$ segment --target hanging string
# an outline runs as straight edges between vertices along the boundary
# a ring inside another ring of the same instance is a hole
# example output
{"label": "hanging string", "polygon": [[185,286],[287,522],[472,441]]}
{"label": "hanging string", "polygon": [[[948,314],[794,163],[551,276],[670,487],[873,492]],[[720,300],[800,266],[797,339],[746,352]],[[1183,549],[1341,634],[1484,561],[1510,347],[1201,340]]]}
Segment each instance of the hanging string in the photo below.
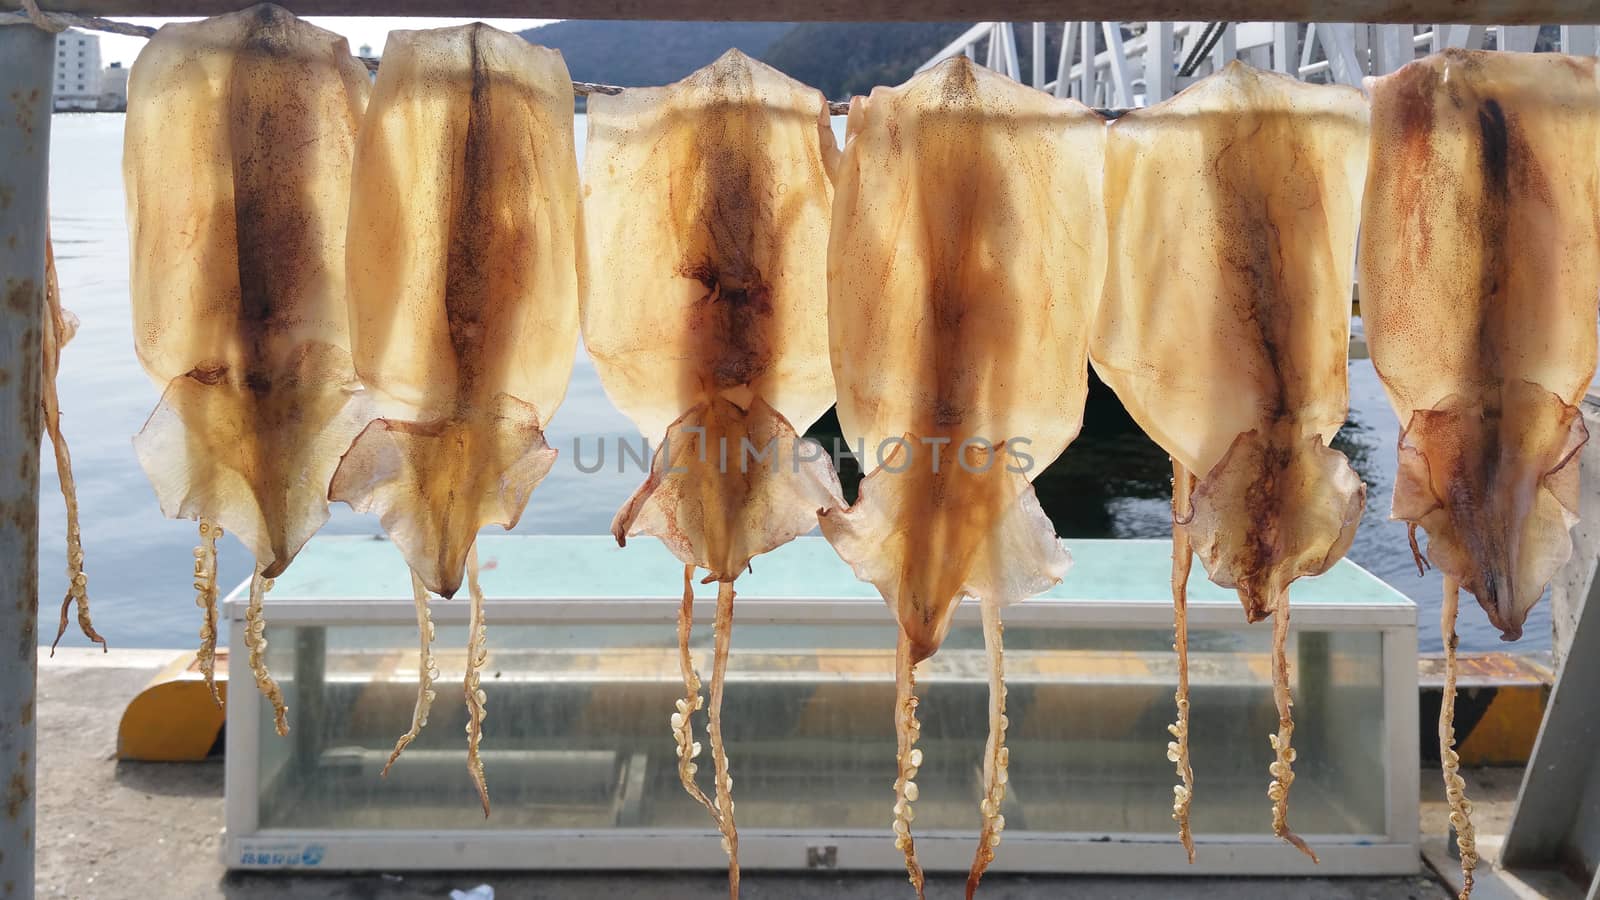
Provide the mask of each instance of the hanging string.
{"label": "hanging string", "polygon": [[[23,12],[0,12],[0,25],[29,24],[51,33],[58,33],[70,27],[149,39],[155,35],[157,28],[65,12],[43,12],[35,0],[21,0]],[[572,81],[575,96],[620,95],[626,89],[621,86],[590,82]],[[828,101],[829,115],[846,115],[849,109],[849,101]],[[380,60],[375,57],[357,57],[371,73],[378,70]]]}
{"label": "hanging string", "polygon": [[44,14],[37,4],[36,0],[21,0],[24,12],[30,23],[42,30],[52,33],[58,33],[65,30],[68,26]]}

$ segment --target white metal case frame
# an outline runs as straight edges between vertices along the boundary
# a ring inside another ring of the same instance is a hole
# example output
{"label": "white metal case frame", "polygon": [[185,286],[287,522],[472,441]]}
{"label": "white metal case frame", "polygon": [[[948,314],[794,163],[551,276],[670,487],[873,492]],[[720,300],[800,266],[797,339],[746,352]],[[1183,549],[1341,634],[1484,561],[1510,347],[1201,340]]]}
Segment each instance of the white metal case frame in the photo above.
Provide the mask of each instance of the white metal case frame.
{"label": "white metal case frame", "polygon": [[[1295,627],[1323,631],[1379,632],[1382,636],[1384,725],[1385,835],[1301,835],[1319,852],[1320,866],[1269,835],[1196,835],[1196,862],[1188,865],[1177,839],[1101,832],[1009,832],[993,871],[1033,873],[1247,875],[1406,875],[1419,871],[1417,638],[1415,606],[1320,603],[1295,608]],[[587,830],[317,830],[260,828],[257,757],[262,721],[261,699],[241,653],[230,654],[230,677],[239,687],[228,696],[224,865],[238,869],[395,870],[500,869],[504,870],[721,869],[727,864],[712,829],[615,828]],[[881,831],[740,829],[740,859],[746,869],[824,869],[899,871],[904,864],[887,823]],[[553,598],[488,600],[485,615],[501,625],[674,624],[680,599],[664,596],[633,599]],[[1069,601],[1038,597],[1006,610],[1008,624],[1052,628],[1170,628],[1170,608],[1161,604]],[[332,603],[287,599],[269,604],[272,627],[355,625],[406,626],[416,623],[411,601],[372,599]],[[739,607],[740,624],[882,624],[886,613],[878,603],[836,599],[767,599],[753,596]],[[919,857],[927,871],[967,871],[975,832],[918,832]],[[1191,602],[1190,629],[1238,628],[1241,614],[1236,603]],[[237,589],[226,601],[231,645],[244,647],[244,603]],[[437,604],[433,614],[437,625],[465,624],[466,604]],[[956,614],[957,625],[977,626],[978,604],[967,603]],[[715,601],[697,599],[695,614],[710,619]]]}

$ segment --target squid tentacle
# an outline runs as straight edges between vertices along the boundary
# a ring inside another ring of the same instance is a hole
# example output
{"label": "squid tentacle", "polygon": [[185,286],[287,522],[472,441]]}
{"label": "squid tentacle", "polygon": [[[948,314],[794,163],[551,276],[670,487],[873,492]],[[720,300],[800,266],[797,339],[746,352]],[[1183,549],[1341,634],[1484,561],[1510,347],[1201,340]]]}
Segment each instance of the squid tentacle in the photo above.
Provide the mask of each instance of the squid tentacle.
{"label": "squid tentacle", "polygon": [[42,396],[45,428],[51,440],[54,453],[60,490],[63,496],[66,511],[67,571],[69,583],[61,604],[58,632],[50,647],[52,656],[68,627],[69,614],[75,607],[77,623],[86,637],[108,651],[107,641],[94,628],[91,620],[80,525],[80,513],[70,451],[60,424],[60,402],[57,384],[60,368],[60,353],[72,330],[62,305],[52,243],[47,234],[46,247],[46,303],[50,321],[46,323],[48,339],[44,342]]}
{"label": "squid tentacle", "polygon": [[1003,664],[1003,627],[999,604],[989,600],[983,600],[980,604],[985,642],[988,655],[990,684],[989,729],[984,766],[984,796],[980,806],[983,822],[974,861],[969,871],[966,892],[967,900],[972,900],[983,874],[994,859],[1005,825],[1002,809],[1008,783],[1009,748],[1004,743],[1009,722],[1005,712],[1007,695]]}
{"label": "squid tentacle", "polygon": [[287,711],[281,689],[265,664],[265,655],[268,644],[265,634],[266,625],[263,608],[265,594],[273,588],[273,580],[262,577],[262,568],[258,566],[251,580],[249,602],[246,613],[245,641],[248,652],[248,661],[257,687],[261,694],[268,699],[273,709],[275,730],[280,737],[288,734]]}
{"label": "squid tentacle", "polygon": [[694,761],[702,750],[701,744],[693,740],[692,714],[704,706],[704,698],[700,695],[701,683],[695,670],[689,646],[693,621],[693,584],[694,566],[686,565],[684,575],[684,591],[677,622],[680,672],[685,693],[676,703],[676,709],[670,721],[676,744],[679,778],[686,792],[708,811],[721,829],[719,809],[703,791],[694,780],[698,767]]}
{"label": "squid tentacle", "polygon": [[713,632],[714,654],[708,713],[708,738],[715,770],[715,801],[718,812],[717,823],[722,835],[721,845],[729,860],[729,896],[736,900],[739,895],[738,835],[734,817],[734,805],[731,795],[733,781],[729,772],[729,763],[723,738],[721,714],[733,620],[733,603],[735,595],[732,582],[720,582]]}
{"label": "squid tentacle", "polygon": [[1456,625],[1459,597],[1459,583],[1447,575],[1444,580],[1443,601],[1441,609],[1441,631],[1445,638],[1446,660],[1446,677],[1438,723],[1438,734],[1442,773],[1450,810],[1449,819],[1456,832],[1456,839],[1464,882],[1459,898],[1465,900],[1470,897],[1474,886],[1474,872],[1478,859],[1475,838],[1475,828],[1471,820],[1472,805],[1465,795],[1465,781],[1459,773],[1459,754],[1454,750],[1455,737],[1453,723],[1456,696],[1457,652],[1458,640]]}
{"label": "squid tentacle", "polygon": [[898,772],[894,787],[896,795],[893,825],[896,846],[904,855],[908,878],[919,900],[925,897],[925,877],[917,856],[910,827],[915,817],[913,805],[920,795],[915,779],[923,759],[923,752],[915,747],[921,727],[915,715],[919,702],[915,692],[915,666],[911,641],[901,628],[897,644],[895,718]]}
{"label": "squid tentacle", "polygon": [[1279,718],[1277,734],[1269,735],[1269,742],[1275,752],[1275,760],[1269,768],[1274,779],[1269,786],[1268,795],[1273,801],[1273,831],[1276,836],[1297,848],[1314,862],[1320,862],[1314,851],[1289,827],[1287,820],[1289,793],[1295,777],[1292,767],[1296,754],[1291,744],[1294,727],[1286,648],[1289,625],[1289,609],[1288,592],[1285,588],[1277,596],[1273,613],[1273,634],[1272,657],[1273,692]]}
{"label": "squid tentacle", "polygon": [[1195,861],[1195,850],[1190,823],[1190,809],[1194,793],[1194,777],[1189,751],[1190,692],[1187,608],[1187,583],[1191,568],[1193,554],[1186,525],[1193,515],[1191,503],[1193,476],[1174,458],[1173,463],[1173,542],[1171,586],[1174,610],[1174,647],[1177,657],[1178,672],[1175,696],[1176,721],[1167,728],[1173,739],[1167,745],[1167,757],[1174,765],[1181,784],[1175,785],[1172,817],[1178,825],[1180,839],[1191,864]]}
{"label": "squid tentacle", "polygon": [[479,795],[485,817],[490,814],[490,802],[480,750],[484,722],[486,718],[486,694],[481,685],[481,672],[487,660],[487,630],[484,618],[484,597],[479,581],[479,564],[475,542],[467,559],[467,577],[470,599],[469,629],[464,694],[469,715],[465,729],[468,741],[468,767],[470,775]]}
{"label": "squid tentacle", "polygon": [[224,533],[222,527],[201,516],[199,523],[200,544],[194,551],[193,586],[197,593],[195,601],[204,613],[199,635],[201,642],[196,654],[196,659],[214,702],[220,709],[223,705],[215,678],[218,617],[217,560],[217,541]]}
{"label": "squid tentacle", "polygon": [[418,736],[427,723],[432,703],[437,698],[433,686],[440,676],[431,647],[436,634],[430,611],[430,598],[426,587],[413,570],[411,579],[420,643],[418,659],[418,689],[410,729],[398,739],[381,773],[384,777],[404,751]]}

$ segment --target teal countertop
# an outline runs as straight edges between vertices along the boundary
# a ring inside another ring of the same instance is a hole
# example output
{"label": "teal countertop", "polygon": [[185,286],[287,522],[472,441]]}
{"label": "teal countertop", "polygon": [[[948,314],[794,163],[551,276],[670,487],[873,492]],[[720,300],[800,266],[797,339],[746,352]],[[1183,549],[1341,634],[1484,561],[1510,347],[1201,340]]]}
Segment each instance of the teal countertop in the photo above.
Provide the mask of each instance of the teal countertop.
{"label": "teal countertop", "polygon": [[[682,565],[657,540],[640,536],[621,549],[610,536],[483,535],[478,539],[485,596],[503,599],[616,599],[681,597]],[[326,536],[313,539],[276,583],[272,598],[332,600],[411,597],[408,571],[398,550],[389,541],[362,536]],[[1170,543],[1164,540],[1086,540],[1065,540],[1075,562],[1062,583],[1042,596],[1065,601],[1170,604]],[[737,581],[739,596],[781,599],[879,599],[875,587],[860,581],[821,537],[802,537],[754,560],[752,570]],[[1411,600],[1351,561],[1342,560],[1321,577],[1299,579],[1291,589],[1291,603],[1301,607],[1327,604],[1409,608]],[[1196,560],[1189,580],[1191,601],[1239,603],[1234,592],[1212,584]],[[696,585],[697,597],[715,597],[716,585]]]}

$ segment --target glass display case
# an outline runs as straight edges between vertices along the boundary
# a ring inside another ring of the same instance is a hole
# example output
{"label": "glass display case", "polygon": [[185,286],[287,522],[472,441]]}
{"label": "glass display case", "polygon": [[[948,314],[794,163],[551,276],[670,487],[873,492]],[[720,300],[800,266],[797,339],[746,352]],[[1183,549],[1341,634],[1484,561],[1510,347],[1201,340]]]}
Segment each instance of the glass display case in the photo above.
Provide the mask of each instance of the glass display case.
{"label": "glass display case", "polygon": [[[466,598],[433,601],[439,681],[429,725],[384,779],[379,774],[398,736],[409,726],[417,681],[417,641],[408,572],[393,545],[369,538],[318,538],[267,596],[267,660],[289,703],[290,735],[278,738],[240,652],[231,653],[228,722],[226,863],[244,868],[722,868],[715,828],[679,785],[668,719],[681,692],[674,627],[683,569],[655,540],[617,548],[609,537],[483,537],[480,542],[491,652],[482,681],[488,695],[483,751],[493,813],[485,819],[464,763]],[[1190,602],[1195,866],[1187,864],[1170,815],[1174,768],[1165,756],[1177,669],[1171,647],[1170,546],[1162,541],[1071,541],[1076,564],[1060,587],[1005,611],[1011,782],[997,871],[1398,874],[1416,871],[1418,750],[1415,609],[1405,597],[1348,561],[1294,586],[1290,655],[1298,755],[1290,821],[1323,858],[1319,867],[1271,836],[1267,736],[1277,728],[1269,675],[1270,624],[1246,625],[1238,600],[1194,570]],[[723,714],[746,868],[898,869],[902,861],[892,844],[894,622],[881,599],[816,538],[804,538],[766,556],[740,582]],[[981,755],[987,730],[987,666],[975,603],[965,603],[942,650],[918,669],[923,754],[915,834],[927,868],[966,871],[976,841]],[[696,666],[708,673],[715,585],[697,586]],[[243,647],[244,591],[226,601],[233,646]]]}

